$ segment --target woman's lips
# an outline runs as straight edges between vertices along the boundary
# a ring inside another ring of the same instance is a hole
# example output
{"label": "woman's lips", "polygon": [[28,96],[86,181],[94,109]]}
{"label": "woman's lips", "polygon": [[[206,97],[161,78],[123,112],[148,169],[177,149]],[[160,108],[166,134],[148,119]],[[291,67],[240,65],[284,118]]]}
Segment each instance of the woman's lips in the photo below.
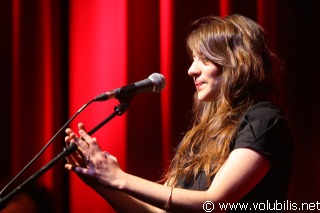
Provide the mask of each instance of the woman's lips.
{"label": "woman's lips", "polygon": [[196,81],[195,84],[196,88],[199,89],[204,83],[205,82]]}

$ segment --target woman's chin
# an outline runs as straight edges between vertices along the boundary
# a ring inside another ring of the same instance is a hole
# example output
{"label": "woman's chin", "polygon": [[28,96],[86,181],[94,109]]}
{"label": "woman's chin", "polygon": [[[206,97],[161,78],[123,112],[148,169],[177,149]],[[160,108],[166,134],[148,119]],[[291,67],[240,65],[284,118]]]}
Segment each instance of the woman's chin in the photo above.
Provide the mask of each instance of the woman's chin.
{"label": "woman's chin", "polygon": [[198,95],[197,96],[199,101],[206,102],[210,102],[214,101],[215,97],[215,96],[204,94],[198,93]]}

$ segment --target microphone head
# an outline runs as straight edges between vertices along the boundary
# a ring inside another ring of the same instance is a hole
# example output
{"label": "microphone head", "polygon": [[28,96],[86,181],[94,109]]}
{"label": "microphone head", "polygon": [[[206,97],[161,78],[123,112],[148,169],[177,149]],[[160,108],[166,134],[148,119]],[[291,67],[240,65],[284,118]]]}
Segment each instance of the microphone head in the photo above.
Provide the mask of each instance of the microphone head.
{"label": "microphone head", "polygon": [[166,84],[166,81],[163,75],[159,73],[154,73],[152,74],[147,78],[151,80],[154,86],[153,85],[153,90],[151,91],[156,92],[157,92],[157,93],[162,91],[164,88]]}

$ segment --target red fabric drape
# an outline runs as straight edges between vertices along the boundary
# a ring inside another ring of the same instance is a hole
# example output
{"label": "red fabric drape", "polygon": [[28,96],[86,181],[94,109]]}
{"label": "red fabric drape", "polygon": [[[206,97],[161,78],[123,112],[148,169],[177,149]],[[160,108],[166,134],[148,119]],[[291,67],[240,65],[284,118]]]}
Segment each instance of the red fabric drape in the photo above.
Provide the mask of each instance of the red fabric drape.
{"label": "red fabric drape", "polygon": [[172,129],[170,118],[172,115],[170,104],[172,97],[170,92],[172,89],[171,72],[172,74],[172,52],[173,36],[172,32],[173,28],[173,5],[172,1],[168,0],[164,0],[160,2],[160,67],[160,71],[166,78],[166,89],[162,92],[161,101],[162,127],[162,152],[163,150],[162,159],[162,165],[164,172],[168,165],[169,165],[169,161],[172,155],[172,149],[171,151],[170,141],[172,141],[171,135],[172,135],[171,129]]}
{"label": "red fabric drape", "polygon": [[[6,43],[6,46],[2,46],[1,57],[7,56],[6,61],[2,61],[5,66],[2,66],[2,81],[6,83],[7,88],[0,88],[11,96],[2,96],[2,103],[6,102],[6,107],[3,113],[7,114],[6,120],[2,120],[4,127],[0,130],[5,132],[6,137],[2,142],[2,151],[6,157],[2,163],[8,165],[1,173],[1,187],[21,170],[50,139],[61,126],[63,120],[62,105],[63,100],[62,95],[62,56],[61,35],[62,29],[61,4],[57,1],[31,1],[14,0],[12,1],[4,1],[0,7],[6,6],[1,14],[2,18],[2,23],[11,23],[5,28],[0,28],[8,40],[1,40],[1,44]],[[61,164],[53,168],[37,181],[39,185],[43,185],[51,192],[52,196],[60,196],[61,200],[57,199],[55,202],[55,207],[49,206],[47,208],[55,208],[55,211],[62,211],[66,208],[63,203],[64,197],[64,189],[57,186],[64,182],[64,171]],[[37,171],[57,154],[62,151],[63,145],[62,141],[64,137],[58,137],[57,141],[51,146],[47,150],[23,176],[18,180],[21,181]],[[13,187],[19,183],[17,182]]]}
{"label": "red fabric drape", "polygon": [[[126,1],[120,0],[115,2],[111,1],[81,1],[75,0],[70,2],[70,51],[69,94],[70,116],[76,112],[82,105],[99,94],[126,84],[128,78],[126,73],[127,65],[127,38]],[[100,130],[93,135],[101,141],[101,146],[117,157],[122,168],[126,169],[126,114],[121,117],[117,117]],[[71,212],[84,212],[111,211],[110,207],[94,192],[84,185],[79,178],[72,175],[70,181],[70,202]],[[80,121],[87,125],[88,130],[92,129],[114,111],[113,107],[119,103],[115,100],[111,100],[106,103],[95,103],[86,110],[73,122],[74,126]],[[87,205],[89,201],[94,205]]]}
{"label": "red fabric drape", "polygon": [[[159,94],[145,93],[134,97],[127,113],[120,117],[116,117],[95,134],[104,148],[118,158],[123,169],[133,174],[152,180],[158,180],[168,164],[174,150],[190,123],[194,87],[191,78],[187,76],[187,70],[190,63],[185,47],[184,41],[188,27],[193,20],[208,15],[225,15],[239,13],[254,19],[264,27],[271,40],[276,42],[276,49],[281,58],[286,62],[288,73],[284,76],[283,85],[285,108],[296,139],[296,148],[292,181],[288,200],[292,202],[315,202],[319,197],[320,185],[318,179],[319,167],[316,163],[319,159],[317,154],[319,134],[317,130],[319,117],[318,74],[316,70],[319,65],[318,55],[319,43],[317,36],[319,32],[319,2],[262,0],[237,1],[233,0],[206,0],[202,1],[182,0],[167,0],[151,1],[147,0],[127,1],[84,0],[59,1],[47,0],[43,1],[5,0],[0,3],[0,62],[1,68],[0,77],[1,115],[0,130],[2,136],[0,154],[0,169],[3,182],[10,180],[44,145],[73,114],[85,103],[100,93],[146,78],[153,72],[160,72],[166,77],[167,85],[164,91]],[[39,183],[46,186],[52,195],[56,212],[113,212],[110,206],[72,174],[69,179],[61,162],[39,179]],[[110,114],[118,103],[115,99],[101,103],[93,103],[71,124],[74,128],[79,121],[84,122],[90,130]],[[27,174],[31,174],[63,149],[63,133]]]}

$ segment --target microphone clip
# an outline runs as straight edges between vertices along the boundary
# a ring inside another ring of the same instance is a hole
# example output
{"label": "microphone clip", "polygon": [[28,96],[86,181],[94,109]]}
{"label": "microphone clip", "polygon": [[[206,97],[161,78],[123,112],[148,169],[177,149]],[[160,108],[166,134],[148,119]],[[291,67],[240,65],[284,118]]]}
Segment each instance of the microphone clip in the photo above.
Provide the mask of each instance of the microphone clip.
{"label": "microphone clip", "polygon": [[130,106],[130,101],[131,103],[132,98],[121,98],[123,99],[118,99],[120,102],[120,104],[114,107],[114,112],[115,110],[116,114],[120,116],[127,111],[127,110]]}

